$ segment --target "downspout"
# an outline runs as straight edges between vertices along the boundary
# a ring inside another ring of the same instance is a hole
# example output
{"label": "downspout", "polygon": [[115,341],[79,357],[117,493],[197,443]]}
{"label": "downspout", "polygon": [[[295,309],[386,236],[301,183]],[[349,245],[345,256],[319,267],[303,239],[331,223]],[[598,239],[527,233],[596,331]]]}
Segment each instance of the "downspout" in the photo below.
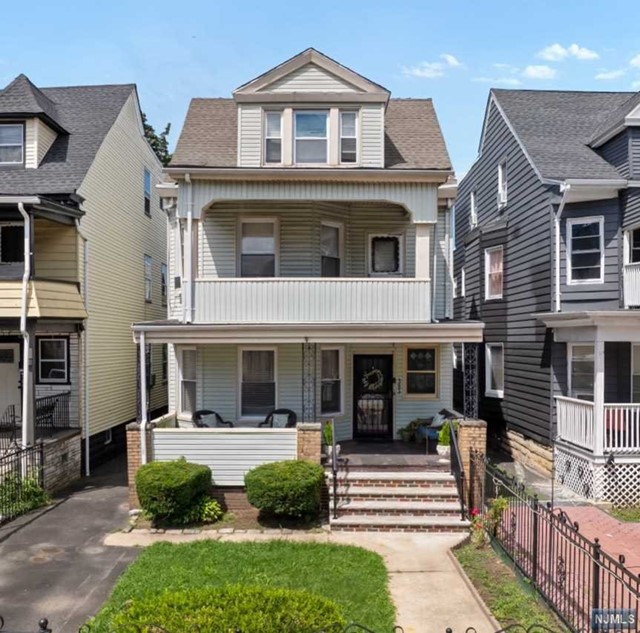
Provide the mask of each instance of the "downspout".
{"label": "downspout", "polygon": [[453,299],[454,275],[453,264],[454,254],[452,232],[452,216],[451,209],[453,205],[450,197],[447,201],[447,211],[446,236],[448,259],[447,267],[448,271],[447,300],[445,312],[445,318],[449,319],[453,318]]}
{"label": "downspout", "polygon": [[[84,395],[83,402],[84,414],[85,468],[85,476],[90,476],[90,434],[89,411],[89,390],[90,386],[89,367],[89,351],[88,347],[89,331],[89,319],[86,319],[83,334],[83,387]],[[79,219],[75,219],[75,223],[78,233],[83,241],[83,285],[85,309],[88,314],[89,308],[89,248],[88,239],[81,228]]]}
{"label": "downspout", "polygon": [[31,218],[25,210],[22,201],[17,205],[24,222],[24,242],[23,247],[24,251],[24,269],[22,283],[22,288],[20,322],[20,332],[23,338],[23,369],[22,392],[22,446],[25,447],[29,444],[29,432],[28,428],[29,424],[30,402],[30,373],[29,369],[30,365],[29,361],[30,339],[27,329],[27,317],[29,284],[31,273]]}
{"label": "downspout", "polygon": [[431,286],[431,323],[439,323],[436,317],[437,275],[437,223],[433,225],[433,248],[432,263]]}
{"label": "downspout", "polygon": [[185,181],[188,185],[187,192],[187,232],[184,253],[186,283],[185,284],[185,293],[186,297],[185,306],[186,311],[185,318],[186,323],[192,323],[193,307],[193,256],[192,252],[193,244],[193,186],[189,173],[185,173]]}
{"label": "downspout", "polygon": [[563,195],[555,217],[555,299],[554,304],[555,312],[561,312],[561,307],[560,268],[561,232],[561,218],[567,200],[568,194],[571,188],[571,184],[565,183],[562,187]]}

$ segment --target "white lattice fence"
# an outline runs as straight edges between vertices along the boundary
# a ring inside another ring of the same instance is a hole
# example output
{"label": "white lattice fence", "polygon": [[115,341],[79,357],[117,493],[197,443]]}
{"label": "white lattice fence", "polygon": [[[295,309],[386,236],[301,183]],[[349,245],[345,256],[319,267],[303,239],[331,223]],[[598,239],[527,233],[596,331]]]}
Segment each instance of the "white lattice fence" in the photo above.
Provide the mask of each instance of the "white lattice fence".
{"label": "white lattice fence", "polygon": [[560,446],[556,446],[555,453],[555,474],[556,480],[578,494],[590,499],[609,502],[618,507],[626,507],[640,504],[640,463],[624,463],[621,457],[615,458],[612,464],[596,464],[590,459],[566,450]]}

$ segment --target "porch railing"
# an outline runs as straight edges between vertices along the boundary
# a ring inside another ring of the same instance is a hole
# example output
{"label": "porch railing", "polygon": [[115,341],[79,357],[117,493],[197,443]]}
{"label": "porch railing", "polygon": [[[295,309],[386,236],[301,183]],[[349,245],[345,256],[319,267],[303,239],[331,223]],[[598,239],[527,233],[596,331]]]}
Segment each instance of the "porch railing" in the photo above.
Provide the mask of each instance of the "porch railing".
{"label": "porch railing", "polygon": [[635,307],[640,306],[640,263],[633,263],[624,265],[624,297],[625,307]]}
{"label": "porch railing", "polygon": [[604,404],[604,421],[605,425],[604,442],[604,453],[640,453],[640,404]]}
{"label": "porch railing", "polygon": [[70,428],[69,407],[70,391],[61,393],[35,399],[35,423],[36,433],[40,435],[51,435],[57,430]]}
{"label": "porch railing", "polygon": [[595,419],[593,402],[562,396],[557,396],[556,400],[557,422],[557,432],[558,438],[589,450],[594,450],[594,423]]}

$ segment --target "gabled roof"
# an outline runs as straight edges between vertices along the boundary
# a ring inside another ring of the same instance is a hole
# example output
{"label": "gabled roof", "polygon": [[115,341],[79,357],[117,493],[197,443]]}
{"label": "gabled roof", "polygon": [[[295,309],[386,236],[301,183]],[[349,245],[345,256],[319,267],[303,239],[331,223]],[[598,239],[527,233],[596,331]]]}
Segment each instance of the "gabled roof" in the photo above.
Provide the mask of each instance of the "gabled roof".
{"label": "gabled roof", "polygon": [[619,179],[620,175],[614,167],[588,145],[594,133],[606,120],[612,111],[619,108],[634,94],[627,92],[597,92],[514,90],[493,89],[491,94],[535,168],[543,179],[558,180],[569,178],[592,179]]}
{"label": "gabled roof", "polygon": [[61,132],[65,131],[59,123],[56,105],[23,74],[20,74],[7,86],[0,92],[0,118],[16,116],[36,116],[43,119],[53,128]]}
{"label": "gabled roof", "polygon": [[617,108],[612,111],[594,132],[589,142],[592,147],[598,147],[615,134],[617,130],[621,131],[626,119],[640,103],[640,91],[633,94]]}
{"label": "gabled roof", "polygon": [[[451,162],[431,99],[391,99],[388,104],[385,117],[385,169],[423,169],[446,170],[451,169]],[[230,168],[237,167],[237,106],[233,99],[213,99],[197,98],[192,100],[170,166],[175,167],[211,167]]]}
{"label": "gabled roof", "polygon": [[45,195],[49,194],[64,195],[75,193],[80,186],[102,143],[128,99],[137,90],[133,84],[47,88],[36,89],[45,100],[41,105],[53,106],[59,125],[66,132],[61,132],[37,168],[13,167],[0,167],[0,195]]}
{"label": "gabled roof", "polygon": [[387,89],[352,70],[313,48],[309,48],[237,88],[233,94],[236,101],[241,101],[258,92],[269,92],[269,87],[287,76],[308,65],[316,66],[358,92],[364,94],[368,94],[372,98],[384,102],[389,98],[390,93]]}

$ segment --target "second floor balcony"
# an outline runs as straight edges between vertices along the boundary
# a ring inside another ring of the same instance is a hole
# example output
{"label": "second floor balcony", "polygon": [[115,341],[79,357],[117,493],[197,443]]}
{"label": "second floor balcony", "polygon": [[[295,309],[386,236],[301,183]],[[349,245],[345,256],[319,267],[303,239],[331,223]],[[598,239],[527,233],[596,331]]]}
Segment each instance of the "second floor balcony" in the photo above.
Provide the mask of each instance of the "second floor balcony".
{"label": "second floor balcony", "polygon": [[313,322],[431,322],[431,282],[427,279],[405,278],[276,278],[225,278],[196,280],[195,285],[195,308],[194,321],[198,323]]}

